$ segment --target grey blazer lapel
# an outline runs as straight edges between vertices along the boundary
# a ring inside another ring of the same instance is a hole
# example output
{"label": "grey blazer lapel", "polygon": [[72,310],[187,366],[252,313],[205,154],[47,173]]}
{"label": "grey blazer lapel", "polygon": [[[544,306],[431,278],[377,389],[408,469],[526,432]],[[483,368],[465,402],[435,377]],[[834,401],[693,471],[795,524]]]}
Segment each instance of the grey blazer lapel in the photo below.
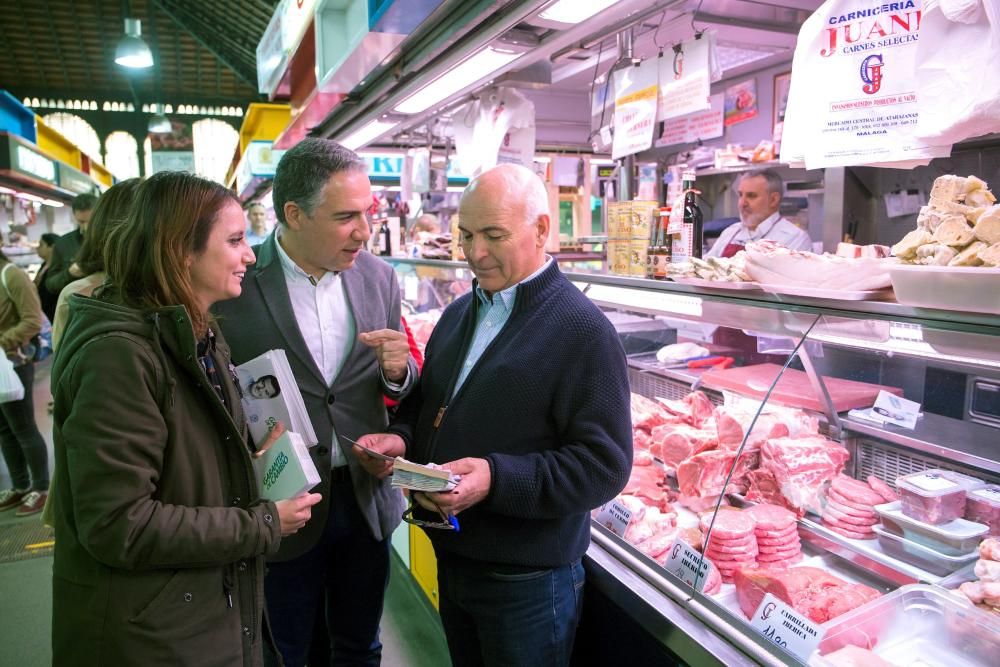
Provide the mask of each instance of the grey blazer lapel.
{"label": "grey blazer lapel", "polygon": [[[356,334],[367,332],[379,327],[374,326],[376,317],[371,312],[371,305],[370,300],[367,296],[366,277],[361,267],[357,265],[345,271],[341,274],[348,303],[354,318]],[[344,368],[347,368],[359,352],[368,349],[358,340],[356,335],[350,351],[345,360]]]}
{"label": "grey blazer lapel", "polygon": [[326,387],[325,381],[304,340],[292,307],[282,266],[276,247],[276,234],[271,234],[259,248],[258,256],[254,271],[254,278],[262,294],[263,301],[286,343],[286,351],[298,357],[300,361],[312,374],[322,387]]}

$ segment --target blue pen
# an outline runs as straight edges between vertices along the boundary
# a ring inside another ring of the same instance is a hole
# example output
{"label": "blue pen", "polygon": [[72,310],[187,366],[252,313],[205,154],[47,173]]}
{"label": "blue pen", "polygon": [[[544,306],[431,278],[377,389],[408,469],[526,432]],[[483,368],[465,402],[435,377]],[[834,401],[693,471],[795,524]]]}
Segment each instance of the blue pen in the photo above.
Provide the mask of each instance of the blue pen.
{"label": "blue pen", "polygon": [[456,516],[451,515],[450,514],[447,518],[449,523],[452,527],[456,533],[460,531],[460,527]]}

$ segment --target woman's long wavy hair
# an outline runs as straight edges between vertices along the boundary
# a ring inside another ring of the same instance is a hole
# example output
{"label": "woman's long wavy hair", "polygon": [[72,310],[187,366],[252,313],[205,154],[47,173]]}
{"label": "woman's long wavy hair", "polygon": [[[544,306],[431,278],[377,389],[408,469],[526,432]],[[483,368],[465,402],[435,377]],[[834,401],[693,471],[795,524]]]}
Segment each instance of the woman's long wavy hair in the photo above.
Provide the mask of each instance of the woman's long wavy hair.
{"label": "woman's long wavy hair", "polygon": [[209,236],[223,207],[230,202],[239,203],[233,192],[219,184],[185,172],[159,172],[141,183],[136,190],[131,210],[123,222],[112,230],[104,249],[104,264],[112,291],[128,306],[143,310],[179,305],[186,306],[197,337],[204,335],[208,327],[209,315],[199,303],[193,291],[188,261],[204,250]]}

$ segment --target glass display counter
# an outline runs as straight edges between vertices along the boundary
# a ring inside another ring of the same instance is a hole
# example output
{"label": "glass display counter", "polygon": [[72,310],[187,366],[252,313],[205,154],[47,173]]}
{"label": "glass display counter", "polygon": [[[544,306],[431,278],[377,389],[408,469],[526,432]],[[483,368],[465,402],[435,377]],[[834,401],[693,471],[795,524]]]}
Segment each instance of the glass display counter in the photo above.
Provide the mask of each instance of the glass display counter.
{"label": "glass display counter", "polygon": [[[869,650],[888,659],[896,648],[916,641],[914,613],[940,615],[942,657],[924,656],[926,664],[989,664],[984,646],[1000,650],[1000,618],[987,600],[962,593],[981,584],[977,548],[990,534],[1000,535],[1000,490],[989,487],[1000,480],[1000,317],[911,308],[891,302],[847,301],[774,295],[758,291],[700,287],[579,272],[561,264],[569,279],[605,312],[618,331],[628,359],[631,386],[634,457],[632,478],[614,503],[594,510],[587,582],[686,664],[827,664],[840,651]],[[472,274],[463,263],[392,259],[401,283],[407,319],[422,345],[427,340],[438,312],[471,286]],[[776,600],[790,621],[783,628],[760,618]],[[971,622],[977,629],[975,648],[964,649],[960,633]],[[972,478],[959,492],[954,480]]]}

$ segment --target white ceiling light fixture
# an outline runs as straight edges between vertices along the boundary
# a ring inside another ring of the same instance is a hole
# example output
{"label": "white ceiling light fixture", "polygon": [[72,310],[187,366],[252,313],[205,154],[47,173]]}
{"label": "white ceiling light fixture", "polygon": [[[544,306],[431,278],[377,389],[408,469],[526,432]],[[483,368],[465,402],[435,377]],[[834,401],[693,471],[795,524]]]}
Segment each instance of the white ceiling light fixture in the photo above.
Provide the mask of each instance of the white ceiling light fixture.
{"label": "white ceiling light fixture", "polygon": [[149,120],[147,128],[149,133],[162,134],[167,134],[172,132],[172,125],[169,119],[162,113],[160,105],[152,105],[155,113]]}
{"label": "white ceiling light fixture", "polygon": [[621,0],[560,0],[539,13],[539,19],[565,24],[576,24],[584,21],[615,4]]}
{"label": "white ceiling light fixture", "polygon": [[377,119],[370,122],[343,138],[337,140],[340,144],[351,150],[356,150],[366,145],[375,139],[399,125],[399,121],[383,118],[385,119]]}
{"label": "white ceiling light fixture", "polygon": [[405,99],[395,106],[394,110],[400,113],[413,114],[420,113],[446,100],[456,93],[470,86],[481,79],[489,77],[492,73],[519,58],[523,53],[519,51],[507,50],[489,46],[475,54]]}
{"label": "white ceiling light fixture", "polygon": [[148,46],[141,37],[141,23],[140,19],[124,18],[125,36],[118,42],[115,53],[115,62],[121,66],[136,69],[144,69],[153,66],[153,56]]}

